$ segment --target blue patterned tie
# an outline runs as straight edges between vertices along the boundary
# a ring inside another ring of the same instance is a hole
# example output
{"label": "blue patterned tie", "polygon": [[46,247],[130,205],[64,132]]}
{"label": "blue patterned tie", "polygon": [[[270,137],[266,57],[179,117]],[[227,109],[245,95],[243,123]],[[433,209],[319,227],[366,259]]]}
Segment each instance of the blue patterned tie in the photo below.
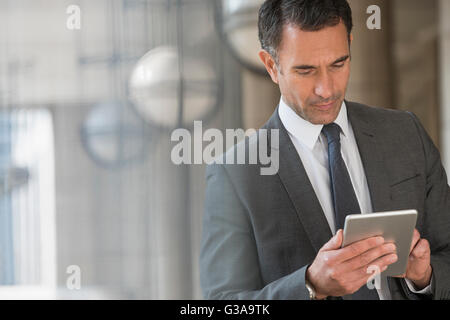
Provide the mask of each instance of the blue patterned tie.
{"label": "blue patterned tie", "polygon": [[[355,214],[362,213],[351,181],[349,173],[342,157],[341,150],[340,135],[341,129],[338,124],[333,123],[324,126],[322,130],[328,141],[329,170],[330,176],[330,182],[335,214],[335,220],[336,230],[342,229],[344,228],[345,218],[348,214]],[[367,286],[365,285],[350,297],[346,298],[358,300],[378,300],[379,298],[376,290],[369,290]]]}
{"label": "blue patterned tie", "polygon": [[335,214],[335,220],[336,230],[343,229],[345,221],[345,217],[349,214],[357,214],[361,212],[353,186],[346,166],[341,153],[340,133],[341,129],[338,124],[333,123],[323,127],[322,131],[328,140],[328,145],[329,167],[331,191],[332,195]]}

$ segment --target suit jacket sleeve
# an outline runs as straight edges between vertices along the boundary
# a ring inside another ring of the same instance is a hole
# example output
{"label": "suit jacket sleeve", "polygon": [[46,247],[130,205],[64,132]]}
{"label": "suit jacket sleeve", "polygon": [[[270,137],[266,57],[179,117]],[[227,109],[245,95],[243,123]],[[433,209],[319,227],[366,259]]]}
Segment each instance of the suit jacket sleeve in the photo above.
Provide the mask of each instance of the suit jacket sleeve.
{"label": "suit jacket sleeve", "polygon": [[422,141],[423,149],[426,161],[426,185],[425,220],[421,231],[421,236],[430,242],[431,252],[431,263],[433,270],[433,282],[432,286],[434,299],[450,299],[450,199],[450,189],[448,185],[446,173],[442,165],[439,152],[415,115],[409,113],[413,118]]}
{"label": "suit jacket sleeve", "polygon": [[200,278],[204,297],[208,299],[238,299],[251,300],[256,299],[261,300],[284,299],[309,299],[309,294],[305,286],[305,276],[306,266],[293,273],[271,283],[264,285],[260,272],[257,247],[248,213],[243,202],[236,193],[224,166],[214,164],[208,166],[206,175],[207,183],[201,252],[200,257]]}

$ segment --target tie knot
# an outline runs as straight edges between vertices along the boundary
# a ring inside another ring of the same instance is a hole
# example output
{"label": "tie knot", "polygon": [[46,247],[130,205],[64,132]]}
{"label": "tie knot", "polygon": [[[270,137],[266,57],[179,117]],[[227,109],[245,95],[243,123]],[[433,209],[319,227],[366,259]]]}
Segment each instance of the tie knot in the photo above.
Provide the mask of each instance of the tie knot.
{"label": "tie knot", "polygon": [[335,141],[339,142],[340,140],[340,133],[341,129],[339,125],[335,123],[330,123],[332,124],[325,125],[322,130],[327,139],[329,144]]}

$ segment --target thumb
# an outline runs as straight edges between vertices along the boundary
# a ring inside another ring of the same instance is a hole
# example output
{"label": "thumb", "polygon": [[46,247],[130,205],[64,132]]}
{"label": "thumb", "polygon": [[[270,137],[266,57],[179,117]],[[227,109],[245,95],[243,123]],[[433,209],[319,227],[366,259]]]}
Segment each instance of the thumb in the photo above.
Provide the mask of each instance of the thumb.
{"label": "thumb", "polygon": [[343,230],[341,229],[339,229],[336,233],[334,237],[333,237],[322,247],[321,251],[327,251],[340,249],[342,244],[343,238]]}

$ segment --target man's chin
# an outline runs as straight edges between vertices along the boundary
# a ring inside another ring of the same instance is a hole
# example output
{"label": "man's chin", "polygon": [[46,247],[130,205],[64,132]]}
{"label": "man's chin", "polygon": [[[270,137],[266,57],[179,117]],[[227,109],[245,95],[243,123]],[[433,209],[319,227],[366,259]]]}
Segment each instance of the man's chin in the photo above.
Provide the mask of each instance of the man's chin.
{"label": "man's chin", "polygon": [[340,105],[335,105],[339,107],[332,108],[329,110],[322,110],[312,105],[310,105],[305,109],[310,112],[303,113],[304,110],[292,108],[300,117],[314,125],[326,125],[334,122],[337,118],[339,114],[340,110]]}
{"label": "man's chin", "polygon": [[340,111],[340,107],[338,108],[333,108],[333,109],[325,111],[314,109],[313,108],[314,111],[309,120],[308,121],[313,124],[316,125],[326,125],[332,123],[336,120],[338,116]]}
{"label": "man's chin", "polygon": [[315,125],[325,125],[333,123],[337,118],[338,115],[329,115],[325,116],[323,115],[320,115],[313,117],[308,121],[311,123]]}

